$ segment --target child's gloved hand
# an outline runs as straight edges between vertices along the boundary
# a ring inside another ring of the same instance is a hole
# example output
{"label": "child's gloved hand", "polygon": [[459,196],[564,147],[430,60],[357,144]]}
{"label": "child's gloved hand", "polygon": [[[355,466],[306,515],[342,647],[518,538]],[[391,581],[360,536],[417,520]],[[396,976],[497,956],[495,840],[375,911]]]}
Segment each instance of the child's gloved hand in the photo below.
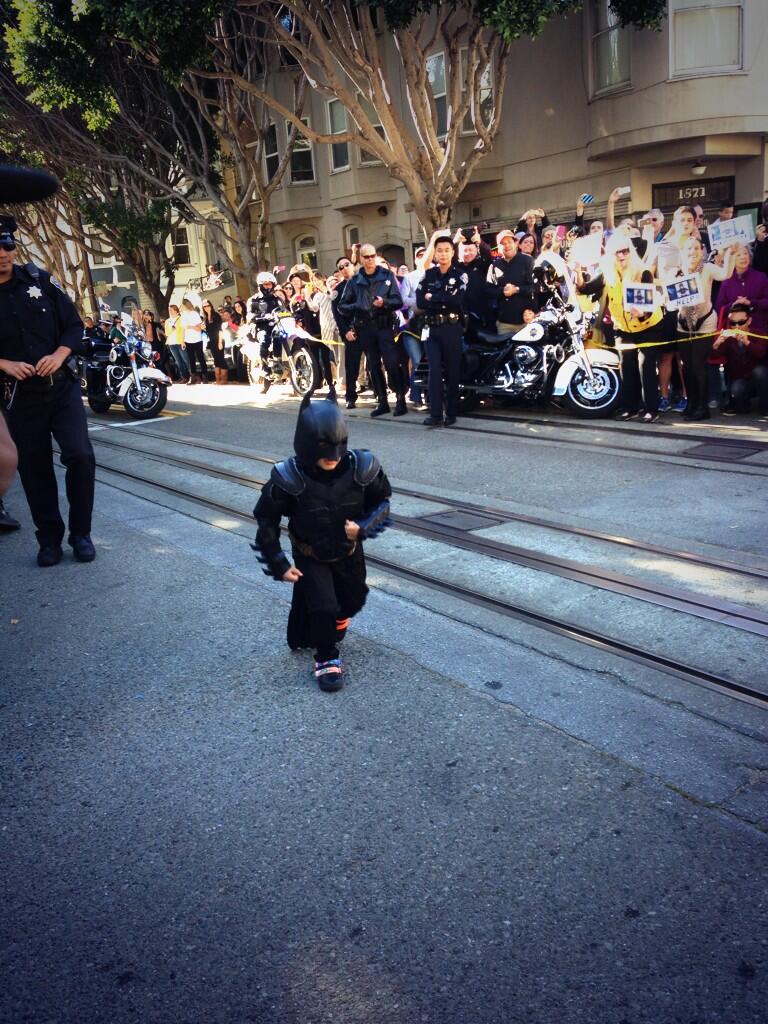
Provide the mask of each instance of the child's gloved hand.
{"label": "child's gloved hand", "polygon": [[301,571],[293,565],[282,575],[282,581],[292,583],[297,582],[303,575]]}

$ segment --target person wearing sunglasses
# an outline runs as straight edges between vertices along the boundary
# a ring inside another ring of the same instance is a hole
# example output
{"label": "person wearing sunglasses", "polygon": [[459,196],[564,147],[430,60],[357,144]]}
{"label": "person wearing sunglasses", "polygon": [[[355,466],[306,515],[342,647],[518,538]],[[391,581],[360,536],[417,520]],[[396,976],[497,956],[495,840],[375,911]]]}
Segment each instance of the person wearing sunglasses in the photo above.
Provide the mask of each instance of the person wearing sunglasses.
{"label": "person wearing sunglasses", "polygon": [[384,375],[382,371],[382,361],[386,369],[390,388],[396,394],[395,416],[407,414],[406,395],[408,384],[408,357],[404,345],[395,341],[396,313],[403,306],[403,299],[394,274],[389,269],[377,265],[377,251],[371,243],[365,243],[360,247],[361,268],[347,283],[337,309],[352,325],[345,335],[347,341],[357,340],[365,352],[372,383],[377,399],[377,407],[370,413],[373,418],[390,412]]}
{"label": "person wearing sunglasses", "polygon": [[[657,371],[659,356],[664,350],[660,343],[668,340],[657,282],[649,265],[642,259],[626,234],[618,229],[609,239],[603,265],[607,303],[613,323],[617,347],[620,351],[622,379],[622,408],[618,415],[618,419],[627,420],[639,417],[645,423],[656,423],[659,418],[660,391]],[[651,299],[650,307],[625,301],[625,289],[629,286],[647,286],[634,289],[638,294],[643,293]],[[649,245],[646,251],[646,260],[654,259],[653,246]],[[637,346],[646,343],[654,343],[641,351]]]}
{"label": "person wearing sunglasses", "polygon": [[749,412],[752,398],[757,397],[759,416],[768,417],[768,345],[764,339],[756,337],[752,334],[754,308],[749,303],[739,302],[730,307],[726,329],[722,331],[712,346],[713,354],[724,365],[729,385],[729,397],[723,413],[730,416]]}
{"label": "person wearing sunglasses", "polygon": [[96,553],[90,537],[95,475],[95,459],[88,432],[78,379],[64,365],[73,352],[87,354],[83,341],[84,325],[72,301],[48,273],[31,265],[15,266],[15,219],[0,216],[0,368],[6,423],[18,451],[18,470],[35,526],[39,549],[36,561],[40,567],[51,567],[61,562],[65,525],[59,510],[58,486],[53,463],[52,435],[56,440],[66,472],[66,491],[69,502],[69,541],[76,561],[92,562]]}

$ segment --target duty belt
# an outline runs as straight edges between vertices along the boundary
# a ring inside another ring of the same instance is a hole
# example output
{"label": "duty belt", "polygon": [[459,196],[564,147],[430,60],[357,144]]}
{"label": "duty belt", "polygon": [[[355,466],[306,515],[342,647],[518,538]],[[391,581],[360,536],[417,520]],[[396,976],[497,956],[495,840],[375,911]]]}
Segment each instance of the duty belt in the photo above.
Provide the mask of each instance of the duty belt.
{"label": "duty belt", "polygon": [[320,559],[311,545],[299,540],[289,529],[288,533],[293,546],[302,554],[306,557],[309,557],[324,564],[330,564],[339,562],[353,554],[357,546],[357,542],[353,542],[351,550],[345,555],[330,559]]}
{"label": "duty belt", "polygon": [[427,314],[424,319],[427,325],[432,326],[449,323],[460,324],[464,324],[464,318],[462,314],[458,313],[441,313],[437,314]]}

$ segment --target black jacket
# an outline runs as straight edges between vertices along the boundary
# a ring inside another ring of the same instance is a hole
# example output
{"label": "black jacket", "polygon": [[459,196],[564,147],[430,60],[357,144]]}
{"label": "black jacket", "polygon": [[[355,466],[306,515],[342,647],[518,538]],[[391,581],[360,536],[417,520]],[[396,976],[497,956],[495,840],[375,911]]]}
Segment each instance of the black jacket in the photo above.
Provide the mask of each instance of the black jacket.
{"label": "black jacket", "polygon": [[467,313],[472,314],[484,325],[491,319],[489,315],[488,300],[486,292],[486,280],[488,268],[492,260],[490,247],[482,241],[479,256],[469,264],[461,264],[463,272],[467,274],[467,282],[465,304]]}
{"label": "black jacket", "polygon": [[[518,324],[523,322],[523,310],[526,308],[537,309],[533,275],[533,261],[531,257],[519,251],[512,260],[508,261],[501,256],[494,260],[487,272],[486,285],[486,295],[490,304],[496,308],[496,320],[510,324]],[[503,288],[508,284],[516,285],[520,290],[510,297],[503,296]]]}
{"label": "black jacket", "polygon": [[433,314],[464,313],[467,282],[467,275],[459,264],[453,262],[446,273],[442,273],[438,266],[432,266],[425,273],[417,289],[416,298],[417,309]]}
{"label": "black jacket", "polygon": [[339,305],[341,301],[346,287],[349,282],[348,280],[343,280],[338,283],[335,295],[331,303],[332,311],[341,339],[346,341],[346,334],[353,326],[351,318],[342,314],[339,309]]}
{"label": "black jacket", "polygon": [[14,266],[11,280],[0,287],[0,358],[36,364],[42,357],[52,354],[62,344],[77,354],[85,354],[87,350],[83,343],[84,329],[83,323],[72,301],[46,271],[36,268],[30,270],[28,266]]}
{"label": "black jacket", "polygon": [[[402,307],[403,302],[400,290],[393,272],[378,266],[372,275],[367,275],[362,268],[347,283],[337,308],[340,315],[357,325],[386,320],[394,323],[394,313]],[[373,300],[378,297],[383,298],[383,307],[373,307]]]}
{"label": "black jacket", "polygon": [[[308,469],[300,467],[295,459],[279,464],[263,488],[254,511],[258,526],[255,545],[269,574],[279,581],[291,564],[280,546],[280,520],[288,517],[290,533],[300,542],[311,545],[322,561],[343,558],[351,553],[353,545],[345,536],[344,521],[351,518],[363,527],[367,515],[387,502],[391,494],[391,485],[377,461],[363,460],[360,452],[348,452],[333,471],[327,472],[315,467]],[[368,476],[361,477],[360,468],[364,462],[372,468]],[[382,511],[383,517],[389,513],[387,505]],[[378,523],[369,531],[373,534],[377,531]]]}

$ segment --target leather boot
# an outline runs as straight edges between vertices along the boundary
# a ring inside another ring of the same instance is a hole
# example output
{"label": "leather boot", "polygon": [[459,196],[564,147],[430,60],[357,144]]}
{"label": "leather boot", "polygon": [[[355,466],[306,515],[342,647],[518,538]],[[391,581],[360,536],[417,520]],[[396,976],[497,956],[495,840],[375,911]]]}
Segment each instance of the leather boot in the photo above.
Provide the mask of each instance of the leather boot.
{"label": "leather boot", "polygon": [[393,415],[396,417],[404,415],[408,412],[405,396],[404,394],[398,394],[397,396],[396,403]]}

